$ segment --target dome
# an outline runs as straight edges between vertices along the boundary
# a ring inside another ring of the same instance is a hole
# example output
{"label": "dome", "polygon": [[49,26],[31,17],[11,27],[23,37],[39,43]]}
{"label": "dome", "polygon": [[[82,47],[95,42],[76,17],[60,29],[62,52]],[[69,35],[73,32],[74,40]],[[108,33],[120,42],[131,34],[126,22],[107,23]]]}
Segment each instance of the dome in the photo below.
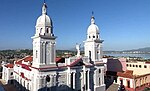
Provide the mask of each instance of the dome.
{"label": "dome", "polygon": [[42,15],[37,19],[36,26],[44,26],[42,25],[47,26],[52,26],[52,22],[50,18],[47,14],[47,5],[44,3],[42,7]]}
{"label": "dome", "polygon": [[99,33],[99,29],[97,25],[95,24],[95,20],[94,16],[92,16],[91,21],[91,25],[88,27],[87,32],[88,34],[95,33]]}
{"label": "dome", "polygon": [[99,33],[99,29],[97,25],[93,24],[91,24],[88,28],[87,32],[88,34],[95,33]]}
{"label": "dome", "polygon": [[45,15],[43,14],[37,19],[36,26],[42,26],[44,23],[44,26],[51,26],[51,20],[48,15]]}

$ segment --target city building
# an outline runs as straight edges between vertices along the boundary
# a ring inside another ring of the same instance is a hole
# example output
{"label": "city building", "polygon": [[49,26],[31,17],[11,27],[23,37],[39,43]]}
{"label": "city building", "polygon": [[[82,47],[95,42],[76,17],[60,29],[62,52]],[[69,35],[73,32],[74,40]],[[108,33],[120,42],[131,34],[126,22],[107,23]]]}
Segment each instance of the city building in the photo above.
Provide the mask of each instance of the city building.
{"label": "city building", "polygon": [[[150,63],[146,62],[132,61],[127,61],[126,58],[118,58],[120,59],[114,58],[112,58],[107,60],[107,66],[106,77],[107,81],[106,79],[106,85],[107,83],[110,84],[117,84],[124,87],[127,91],[143,91],[146,87],[150,87]],[[108,86],[107,84],[106,86]]]}
{"label": "city building", "polygon": [[42,7],[42,15],[37,19],[36,26],[36,31],[34,36],[32,37],[33,41],[33,56],[28,56],[24,58],[18,60],[13,63],[15,64],[7,64],[3,65],[3,76],[2,78],[8,83],[13,84],[21,91],[27,90],[32,91],[105,91],[104,77],[105,65],[107,65],[103,62],[102,55],[102,44],[103,40],[100,39],[98,26],[95,23],[95,19],[93,15],[91,18],[91,23],[88,28],[87,31],[87,38],[84,42],[84,48],[85,55],[83,56],[80,55],[80,45],[76,45],[77,53],[77,55],[72,57],[64,58],[56,58],[56,47],[55,49],[56,42],[56,38],[58,38],[54,35],[53,28],[53,22],[51,18],[47,15],[47,6],[45,2]]}
{"label": "city building", "polygon": [[132,61],[134,62],[128,62],[126,63],[127,67],[127,70],[123,72],[119,72],[117,73],[118,77],[117,82],[119,84],[123,84],[126,88],[127,90],[132,91],[143,91],[146,87],[150,87],[150,69],[149,71],[150,67],[150,63],[146,62],[142,62],[134,61],[136,62]]}

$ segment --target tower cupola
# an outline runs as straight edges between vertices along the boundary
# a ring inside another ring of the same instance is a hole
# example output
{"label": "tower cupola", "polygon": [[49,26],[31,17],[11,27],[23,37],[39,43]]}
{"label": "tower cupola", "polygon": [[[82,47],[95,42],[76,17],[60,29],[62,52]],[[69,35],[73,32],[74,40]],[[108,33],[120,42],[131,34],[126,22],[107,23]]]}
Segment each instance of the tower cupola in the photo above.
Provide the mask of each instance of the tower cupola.
{"label": "tower cupola", "polygon": [[42,7],[42,15],[37,19],[36,26],[36,35],[51,35],[52,37],[53,33],[53,24],[51,19],[47,14],[47,6],[45,2]]}
{"label": "tower cupola", "polygon": [[55,47],[56,41],[56,36],[54,36],[53,31],[53,26],[51,18],[47,15],[47,6],[45,2],[44,3],[42,7],[42,12],[41,16],[39,16],[38,20],[37,18],[35,29],[36,27],[36,32],[34,36],[32,37],[33,41],[33,66],[38,68],[43,67],[50,66],[48,65],[55,64],[56,51]]}
{"label": "tower cupola", "polygon": [[94,40],[99,39],[99,29],[97,25],[95,23],[95,19],[93,15],[91,18],[91,23],[88,28],[87,31],[87,39],[90,40]]}

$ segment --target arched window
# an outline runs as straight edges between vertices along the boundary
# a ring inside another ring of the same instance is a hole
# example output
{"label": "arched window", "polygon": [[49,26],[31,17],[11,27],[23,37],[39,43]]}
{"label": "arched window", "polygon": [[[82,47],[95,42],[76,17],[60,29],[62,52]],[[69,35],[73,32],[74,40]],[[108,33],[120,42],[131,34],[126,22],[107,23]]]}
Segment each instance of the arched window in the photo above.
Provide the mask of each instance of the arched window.
{"label": "arched window", "polygon": [[40,30],[40,33],[42,33],[42,27]]}
{"label": "arched window", "polygon": [[49,28],[48,29],[47,27],[46,32],[49,33]]}
{"label": "arched window", "polygon": [[12,71],[10,75],[13,75],[13,73]]}
{"label": "arched window", "polygon": [[47,74],[46,78],[46,82],[50,82],[50,78]]}
{"label": "arched window", "polygon": [[99,73],[101,73],[101,69],[99,69]]}

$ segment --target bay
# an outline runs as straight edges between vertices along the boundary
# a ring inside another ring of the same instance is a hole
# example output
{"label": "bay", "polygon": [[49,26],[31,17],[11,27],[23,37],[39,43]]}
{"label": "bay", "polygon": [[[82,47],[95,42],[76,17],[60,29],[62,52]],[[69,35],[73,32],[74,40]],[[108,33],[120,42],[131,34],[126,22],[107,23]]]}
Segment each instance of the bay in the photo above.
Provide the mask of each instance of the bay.
{"label": "bay", "polygon": [[107,53],[103,55],[118,57],[140,57],[144,59],[150,59],[150,54],[130,54],[118,53]]}

